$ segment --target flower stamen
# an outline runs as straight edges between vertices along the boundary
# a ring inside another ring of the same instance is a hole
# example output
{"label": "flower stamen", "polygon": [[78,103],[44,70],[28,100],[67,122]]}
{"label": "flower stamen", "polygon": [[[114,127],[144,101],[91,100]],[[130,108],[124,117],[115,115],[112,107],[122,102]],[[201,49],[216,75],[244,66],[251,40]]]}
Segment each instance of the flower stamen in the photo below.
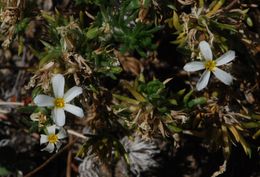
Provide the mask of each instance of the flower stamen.
{"label": "flower stamen", "polygon": [[65,102],[63,98],[56,98],[54,101],[54,103],[55,107],[60,108],[64,108],[65,104]]}
{"label": "flower stamen", "polygon": [[49,136],[48,134],[48,139],[49,143],[56,143],[58,140],[58,136],[54,134],[50,134]]}
{"label": "flower stamen", "polygon": [[212,60],[208,60],[210,61],[207,61],[204,63],[205,69],[210,71],[214,71],[216,66],[216,61]]}

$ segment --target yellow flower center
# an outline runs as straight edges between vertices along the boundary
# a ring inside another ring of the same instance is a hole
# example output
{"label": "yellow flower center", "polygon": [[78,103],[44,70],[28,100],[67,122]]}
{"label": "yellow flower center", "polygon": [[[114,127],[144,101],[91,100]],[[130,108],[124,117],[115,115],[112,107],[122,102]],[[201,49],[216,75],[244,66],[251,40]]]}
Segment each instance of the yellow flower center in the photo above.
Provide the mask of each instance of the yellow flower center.
{"label": "yellow flower center", "polygon": [[54,103],[55,107],[60,108],[64,108],[65,104],[65,102],[63,98],[56,98],[54,101]]}
{"label": "yellow flower center", "polygon": [[58,140],[58,136],[54,134],[50,134],[49,136],[48,134],[48,141],[51,143],[56,143]]}
{"label": "yellow flower center", "polygon": [[216,66],[216,62],[212,60],[208,60],[210,61],[206,61],[204,64],[204,65],[206,69],[206,70],[213,71],[214,71]]}

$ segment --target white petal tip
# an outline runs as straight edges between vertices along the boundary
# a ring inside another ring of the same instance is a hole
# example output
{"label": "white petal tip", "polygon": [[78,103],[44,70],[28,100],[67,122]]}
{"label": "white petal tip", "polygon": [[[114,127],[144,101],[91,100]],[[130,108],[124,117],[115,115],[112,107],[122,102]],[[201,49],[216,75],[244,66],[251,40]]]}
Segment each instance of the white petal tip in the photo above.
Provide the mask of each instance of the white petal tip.
{"label": "white petal tip", "polygon": [[190,72],[198,71],[204,69],[205,69],[205,67],[203,63],[201,62],[194,61],[186,64],[185,65],[183,68],[185,71]]}
{"label": "white petal tip", "polygon": [[209,43],[205,41],[201,41],[199,44],[200,51],[205,60],[212,60],[213,57],[211,49],[209,44],[207,44]]}
{"label": "white petal tip", "polygon": [[216,77],[222,82],[226,85],[231,85],[233,81],[233,76],[230,74],[218,68],[216,68],[214,72],[213,72]]}
{"label": "white petal tip", "polygon": [[210,75],[210,71],[206,71],[208,70],[204,71],[204,72],[196,85],[196,89],[199,91],[200,91],[206,87],[209,81]]}
{"label": "white petal tip", "polygon": [[83,118],[84,117],[84,113],[83,109],[77,106],[69,104],[66,104],[64,109],[69,112],[80,118]]}
{"label": "white petal tip", "polygon": [[53,106],[53,100],[55,99],[49,96],[40,94],[41,95],[37,95],[33,100],[33,101],[36,105],[40,107]]}
{"label": "white petal tip", "polygon": [[59,98],[63,97],[64,93],[64,91],[65,79],[63,75],[59,74],[55,74],[52,78],[52,80],[51,78],[53,88],[54,94],[56,98],[59,97]]}
{"label": "white petal tip", "polygon": [[53,114],[53,120],[56,125],[56,126],[63,127],[65,124],[65,118],[66,120],[64,109],[54,109]]}
{"label": "white petal tip", "polygon": [[61,127],[63,127],[65,125],[65,121],[59,121],[61,120],[55,122],[56,126]]}
{"label": "white petal tip", "polygon": [[81,87],[75,86],[73,87],[66,92],[64,96],[65,102],[67,103],[69,102],[77,96],[81,94],[82,94],[83,90]]}
{"label": "white petal tip", "polygon": [[206,86],[202,87],[197,85],[196,88],[197,91],[201,91],[206,88]]}

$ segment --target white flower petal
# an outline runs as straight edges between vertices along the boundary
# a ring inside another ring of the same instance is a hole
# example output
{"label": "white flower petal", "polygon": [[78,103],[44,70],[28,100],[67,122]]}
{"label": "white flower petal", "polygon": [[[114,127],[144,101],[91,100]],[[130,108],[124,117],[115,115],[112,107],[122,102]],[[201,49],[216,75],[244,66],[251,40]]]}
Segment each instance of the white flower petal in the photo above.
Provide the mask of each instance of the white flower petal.
{"label": "white flower petal", "polygon": [[232,84],[233,79],[232,75],[231,75],[228,73],[218,68],[216,68],[213,72],[216,77],[225,84],[228,85]]}
{"label": "white flower petal", "polygon": [[65,129],[61,128],[58,134],[57,133],[58,139],[63,139],[67,137],[67,133],[66,133]]}
{"label": "white flower petal", "polygon": [[47,152],[52,153],[54,151],[54,147],[55,148],[53,143],[48,143],[48,145],[44,148],[40,150],[43,151],[49,151]]}
{"label": "white flower petal", "polygon": [[198,82],[196,86],[196,89],[199,91],[206,87],[208,83],[210,76],[210,71],[206,70],[206,72],[205,70]]}
{"label": "white flower petal", "polygon": [[65,105],[64,109],[69,112],[81,118],[85,116],[84,115],[83,110],[79,107],[69,104],[65,104]]}
{"label": "white flower petal", "polygon": [[47,129],[48,134],[55,134],[55,132],[56,126],[54,125],[50,126],[48,126]]}
{"label": "white flower petal", "polygon": [[54,106],[54,98],[51,97],[46,95],[40,95],[42,94],[38,95],[34,98],[34,102],[37,106],[42,107]]}
{"label": "white flower petal", "polygon": [[54,91],[55,98],[63,98],[64,92],[65,79],[64,79],[63,75],[59,74],[55,74],[57,75],[53,76],[51,82],[52,80],[53,93]]}
{"label": "white flower petal", "polygon": [[218,66],[228,63],[233,60],[235,59],[235,52],[231,50],[227,52],[220,57],[216,60],[216,66]]}
{"label": "white flower petal", "polygon": [[40,144],[43,144],[48,142],[48,137],[45,135],[41,134],[40,137]]}
{"label": "white flower petal", "polygon": [[57,153],[60,148],[62,144],[60,141],[58,141],[55,143],[56,147],[56,151]]}
{"label": "white flower petal", "polygon": [[64,109],[60,108],[55,108],[53,111],[53,119],[56,125],[61,127],[65,125],[65,114]]}
{"label": "white flower petal", "polygon": [[41,114],[41,112],[36,112],[38,113],[33,113],[30,115],[30,119],[33,121],[39,121],[39,117]]}
{"label": "white flower petal", "polygon": [[82,92],[82,88],[77,86],[75,86],[73,87],[66,92],[64,96],[64,99],[66,103],[70,101],[76,97],[77,96],[81,94]]}
{"label": "white flower petal", "polygon": [[194,61],[196,62],[191,62],[186,64],[183,68],[184,70],[189,72],[198,71],[204,69],[205,69],[204,63],[202,62],[198,62]]}
{"label": "white flower petal", "polygon": [[212,60],[213,57],[212,52],[212,51],[209,44],[205,41],[201,41],[199,44],[200,51],[205,60]]}

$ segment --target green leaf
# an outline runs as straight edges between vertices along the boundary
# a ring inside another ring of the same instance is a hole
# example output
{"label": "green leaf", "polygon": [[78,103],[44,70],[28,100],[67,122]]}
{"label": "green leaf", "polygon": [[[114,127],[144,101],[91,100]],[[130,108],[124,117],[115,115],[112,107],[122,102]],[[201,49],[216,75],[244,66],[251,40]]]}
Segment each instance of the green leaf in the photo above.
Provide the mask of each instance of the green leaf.
{"label": "green leaf", "polygon": [[161,93],[159,92],[166,87],[165,86],[162,82],[161,82],[158,80],[154,80],[149,82],[148,82],[147,86],[145,90],[148,95],[155,94]]}
{"label": "green leaf", "polygon": [[167,7],[173,10],[177,10],[177,9],[174,5],[170,4],[168,5],[167,6]]}
{"label": "green leaf", "polygon": [[45,11],[42,11],[42,15],[44,19],[45,17],[45,21],[46,19],[49,23],[54,24],[55,22],[55,18],[50,15]]}
{"label": "green leaf", "polygon": [[246,23],[247,23],[249,27],[253,27],[253,22],[251,18],[249,17],[246,18]]}
{"label": "green leaf", "polygon": [[175,99],[170,99],[168,100],[170,104],[174,105],[178,105],[177,100]]}
{"label": "green leaf", "polygon": [[228,30],[233,32],[237,32],[236,27],[235,25],[232,25],[220,23],[215,21],[211,21],[214,26],[222,30]]}
{"label": "green leaf", "polygon": [[45,54],[40,60],[40,61],[39,65],[42,66],[46,63],[50,61],[59,59],[61,57],[62,53],[62,51],[60,47],[56,47],[58,48],[54,48],[50,50],[46,53]]}
{"label": "green leaf", "polygon": [[260,120],[260,115],[258,114],[253,114],[251,115],[252,119]]}
{"label": "green leaf", "polygon": [[188,102],[188,107],[191,108],[197,105],[201,105],[206,103],[207,101],[208,100],[204,97],[201,97],[193,99],[192,100]]}
{"label": "green leaf", "polygon": [[53,49],[54,47],[50,44],[49,43],[42,40],[40,40],[43,45],[47,48],[49,49]]}
{"label": "green leaf", "polygon": [[186,106],[188,102],[188,101],[190,98],[193,92],[193,90],[192,90],[186,94],[183,99],[183,102]]}
{"label": "green leaf", "polygon": [[181,91],[180,89],[177,93],[178,96],[181,96],[185,93],[186,89],[182,89]]}
{"label": "green leaf", "polygon": [[24,106],[26,107],[22,107],[18,109],[18,112],[25,113],[32,113],[39,107],[35,106]]}
{"label": "green leaf", "polygon": [[253,136],[252,138],[255,139],[259,137],[260,135],[260,130],[258,130]]}
{"label": "green leaf", "polygon": [[166,124],[166,125],[171,132],[179,133],[183,130],[182,129],[178,127],[174,124]]}
{"label": "green leaf", "polygon": [[260,126],[260,122],[245,122],[241,124],[243,125],[243,126],[247,128],[259,128]]}
{"label": "green leaf", "polygon": [[0,166],[0,176],[7,176],[11,174],[11,172],[4,167]]}
{"label": "green leaf", "polygon": [[35,87],[37,88],[33,89],[32,94],[32,98],[36,97],[36,96],[42,92],[42,88],[40,87]]}
{"label": "green leaf", "polygon": [[168,112],[168,111],[167,107],[157,107],[158,111],[161,111],[159,112],[164,113]]}
{"label": "green leaf", "polygon": [[22,53],[24,48],[24,40],[21,36],[18,41],[19,45],[18,46],[18,54],[20,57]]}
{"label": "green leaf", "polygon": [[140,102],[134,99],[119,95],[115,94],[113,94],[113,98],[114,97],[119,100],[124,101],[128,103],[138,105]]}
{"label": "green leaf", "polygon": [[22,19],[16,26],[16,30],[15,28],[16,32],[17,33],[24,31],[27,27],[29,23],[30,19],[29,18],[26,18]]}
{"label": "green leaf", "polygon": [[139,0],[131,0],[131,1],[128,6],[129,11],[130,10],[134,9],[138,9],[140,7],[140,3]]}
{"label": "green leaf", "polygon": [[179,21],[179,19],[178,15],[174,10],[173,19],[173,26],[174,26],[176,30],[181,31],[182,31],[182,27]]}
{"label": "green leaf", "polygon": [[88,39],[92,39],[96,38],[99,32],[99,28],[95,27],[93,28],[89,28],[86,34],[86,36]]}
{"label": "green leaf", "polygon": [[151,2],[151,0],[143,0],[143,6],[144,8],[148,8],[150,6]]}
{"label": "green leaf", "polygon": [[125,87],[129,90],[129,91],[135,98],[137,100],[141,102],[146,102],[145,96],[144,98],[140,93],[139,93],[132,87],[128,84],[126,83]]}

